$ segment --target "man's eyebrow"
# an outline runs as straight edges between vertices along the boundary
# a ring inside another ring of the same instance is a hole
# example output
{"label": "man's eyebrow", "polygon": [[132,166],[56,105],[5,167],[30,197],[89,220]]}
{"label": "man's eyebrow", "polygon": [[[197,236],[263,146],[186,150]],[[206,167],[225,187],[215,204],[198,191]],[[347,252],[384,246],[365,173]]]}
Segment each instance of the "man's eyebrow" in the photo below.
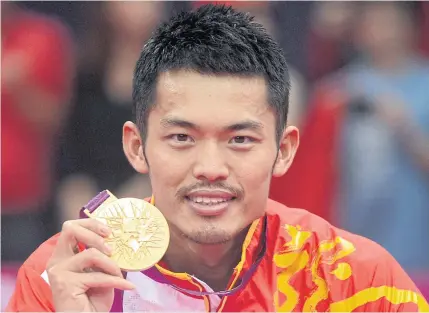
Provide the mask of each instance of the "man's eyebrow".
{"label": "man's eyebrow", "polygon": [[224,128],[227,130],[232,131],[249,130],[247,129],[253,130],[257,130],[255,131],[261,130],[265,126],[260,122],[252,120],[246,120],[241,122],[235,123]]}
{"label": "man's eyebrow", "polygon": [[[224,127],[224,131],[231,131],[250,130],[254,130],[259,131],[264,128],[264,125],[260,122],[252,120],[244,120]],[[160,120],[160,124],[165,128],[172,127],[179,127],[187,129],[192,129],[197,130],[201,127],[193,123],[179,118],[169,117],[165,117]]]}
{"label": "man's eyebrow", "polygon": [[163,118],[160,120],[160,124],[165,128],[172,127],[179,127],[189,129],[198,129],[198,126],[193,123],[190,122],[182,119],[169,117],[165,117],[167,118]]}

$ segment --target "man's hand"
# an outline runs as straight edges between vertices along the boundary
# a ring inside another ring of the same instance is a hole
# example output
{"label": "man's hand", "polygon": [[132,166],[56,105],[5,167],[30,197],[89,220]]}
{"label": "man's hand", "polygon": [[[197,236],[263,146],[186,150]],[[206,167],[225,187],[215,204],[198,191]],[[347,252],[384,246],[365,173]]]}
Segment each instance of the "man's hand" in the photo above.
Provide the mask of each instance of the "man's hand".
{"label": "man's hand", "polygon": [[[106,312],[110,311],[114,298],[114,288],[124,290],[134,289],[134,285],[123,278],[120,268],[108,256],[111,252],[104,239],[112,232],[107,226],[97,220],[89,218],[64,222],[58,242],[51,258],[48,263],[47,272],[52,292],[55,310],[61,312],[71,311],[78,312]],[[88,249],[81,252],[77,251],[78,243],[86,245]]]}

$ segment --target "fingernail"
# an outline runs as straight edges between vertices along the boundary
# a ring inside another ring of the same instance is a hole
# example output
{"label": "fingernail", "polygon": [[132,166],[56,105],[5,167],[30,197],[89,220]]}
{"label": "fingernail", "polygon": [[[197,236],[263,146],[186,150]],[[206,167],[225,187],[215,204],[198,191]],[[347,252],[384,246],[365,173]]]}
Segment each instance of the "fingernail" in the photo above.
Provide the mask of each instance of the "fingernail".
{"label": "fingernail", "polygon": [[111,229],[108,227],[103,227],[102,226],[101,231],[104,236],[107,236],[111,234]]}
{"label": "fingernail", "polygon": [[112,248],[106,243],[104,244],[105,248],[105,252],[109,255],[113,254],[112,253]]}

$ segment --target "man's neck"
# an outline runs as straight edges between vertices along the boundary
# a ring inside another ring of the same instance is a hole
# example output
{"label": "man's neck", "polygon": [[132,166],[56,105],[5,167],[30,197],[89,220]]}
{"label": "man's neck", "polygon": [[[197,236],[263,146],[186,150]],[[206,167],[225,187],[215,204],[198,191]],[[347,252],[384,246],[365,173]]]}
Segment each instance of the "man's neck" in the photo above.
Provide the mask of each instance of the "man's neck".
{"label": "man's neck", "polygon": [[217,291],[226,289],[228,283],[231,277],[234,268],[239,262],[241,257],[242,247],[248,228],[246,228],[242,233],[233,240],[224,244],[208,245],[198,244],[179,234],[172,231],[171,237],[170,246],[163,260],[167,265],[169,269],[175,272],[185,272],[194,276],[208,284],[213,290]]}

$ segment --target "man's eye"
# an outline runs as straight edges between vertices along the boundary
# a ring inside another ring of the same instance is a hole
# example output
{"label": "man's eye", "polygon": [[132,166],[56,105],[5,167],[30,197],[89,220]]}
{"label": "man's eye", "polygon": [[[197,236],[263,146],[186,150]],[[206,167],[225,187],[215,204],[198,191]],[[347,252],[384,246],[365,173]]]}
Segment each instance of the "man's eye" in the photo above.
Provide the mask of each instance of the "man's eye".
{"label": "man's eye", "polygon": [[172,135],[172,139],[176,140],[174,141],[182,142],[186,142],[190,140],[191,140],[190,136],[185,134],[174,134],[176,135]]}
{"label": "man's eye", "polygon": [[231,139],[231,143],[236,144],[245,144],[254,142],[255,141],[251,138],[246,136],[236,136]]}

